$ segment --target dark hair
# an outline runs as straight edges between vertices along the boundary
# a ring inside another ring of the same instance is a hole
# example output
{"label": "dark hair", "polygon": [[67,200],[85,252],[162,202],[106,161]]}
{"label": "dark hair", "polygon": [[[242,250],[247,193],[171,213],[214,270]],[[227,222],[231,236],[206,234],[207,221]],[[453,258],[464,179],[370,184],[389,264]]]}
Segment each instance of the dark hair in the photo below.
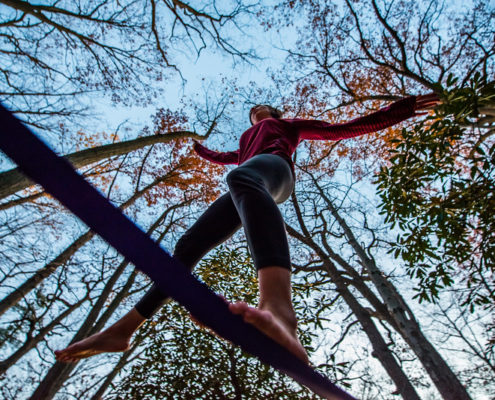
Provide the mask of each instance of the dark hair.
{"label": "dark hair", "polygon": [[272,118],[280,119],[282,117],[283,113],[278,109],[269,105],[265,104],[257,104],[250,109],[249,115],[249,119],[252,125],[251,115],[252,116],[254,109],[255,109],[262,106],[268,108],[269,111]]}

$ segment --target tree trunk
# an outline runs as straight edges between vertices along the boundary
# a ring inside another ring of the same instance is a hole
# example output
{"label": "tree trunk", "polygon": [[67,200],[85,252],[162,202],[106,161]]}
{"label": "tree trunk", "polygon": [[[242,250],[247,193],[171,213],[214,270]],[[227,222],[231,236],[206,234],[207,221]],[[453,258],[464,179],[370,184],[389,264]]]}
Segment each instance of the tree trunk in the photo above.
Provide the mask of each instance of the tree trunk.
{"label": "tree trunk", "polygon": [[[187,137],[197,139],[203,139],[207,136],[201,136],[193,132],[185,131],[172,132],[174,133],[160,134],[143,137],[123,142],[120,142],[83,150],[64,156],[76,169],[104,159],[129,153],[147,146],[159,143],[164,143]],[[34,185],[32,181],[23,175],[19,168],[16,168],[0,173],[0,199],[4,198],[28,187]]]}
{"label": "tree trunk", "polygon": [[37,286],[45,279],[51,275],[59,266],[63,265],[84,245],[93,238],[94,234],[92,231],[88,231],[78,238],[56,257],[42,268],[37,271],[16,289],[0,301],[0,316],[10,308],[14,306],[28,293]]}
{"label": "tree trunk", "polygon": [[[42,268],[37,271],[15,290],[0,301],[0,316],[6,311],[18,303],[22,298],[56,270],[59,266],[63,265],[85,244],[95,235],[92,231],[88,231],[77,239],[54,259]],[[124,210],[134,203],[136,200],[146,192],[158,184],[168,179],[168,175],[163,176],[158,178],[149,185],[133,194],[130,198],[119,207],[122,210]]]}
{"label": "tree trunk", "polygon": [[431,378],[433,382],[444,399],[470,400],[470,397],[464,387],[445,361],[423,334],[419,325],[410,309],[392,284],[382,273],[371,258],[367,255],[365,250],[358,242],[351,229],[340,215],[330,199],[324,193],[318,185],[316,185],[334,217],[342,228],[349,243],[360,259],[362,264],[366,268],[371,279],[387,307],[390,314],[395,321],[398,331],[416,355]]}
{"label": "tree trunk", "polygon": [[31,202],[45,195],[45,191],[42,191],[29,196],[20,198],[3,203],[0,204],[0,211],[4,210],[26,203]]}
{"label": "tree trunk", "polygon": [[407,376],[397,362],[395,356],[390,350],[373,321],[369,313],[350,292],[344,282],[341,278],[337,268],[332,263],[326,262],[324,264],[328,273],[337,287],[337,289],[348,305],[353,313],[357,318],[368,337],[373,347],[373,354],[381,363],[397,387],[397,391],[402,396],[404,400],[420,400],[420,398]]}
{"label": "tree trunk", "polygon": [[[32,395],[29,399],[36,400],[45,400],[52,399],[78,363],[65,363],[57,361],[49,370]],[[73,337],[69,345],[73,344],[87,336],[93,324],[104,306],[106,301],[111,293],[113,286],[124,271],[129,262],[123,261],[116,270],[105,286],[97,301],[88,314],[77,332]]]}
{"label": "tree trunk", "polygon": [[373,347],[373,355],[379,360],[386,371],[395,384],[398,391],[405,400],[421,400],[407,376],[397,362],[395,357],[388,347],[374,323],[369,313],[359,302],[349,290],[337,267],[333,264],[312,239],[301,234],[291,227],[287,225],[287,229],[290,235],[294,237],[314,250],[318,255],[322,261],[326,272],[331,278],[333,283],[337,286],[337,290],[346,302],[355,316],[356,316]]}
{"label": "tree trunk", "polygon": [[[30,398],[32,400],[50,400],[56,394],[77,364],[78,363],[68,363],[56,362],[47,373]],[[77,332],[73,337],[69,345],[74,343],[94,332],[93,326],[97,318],[104,306],[106,301],[110,295],[114,285],[122,274],[129,263],[127,260],[123,260],[105,286],[98,299],[88,314]],[[132,284],[136,275],[136,271],[133,271],[126,284],[117,299],[112,302],[113,307],[111,312],[105,312],[104,316],[96,323],[100,328],[106,321],[112,315],[113,311],[122,300]],[[147,233],[149,236],[158,227],[171,211],[188,203],[190,199],[170,207],[161,215],[149,229]],[[157,240],[160,242],[168,230],[165,229]]]}
{"label": "tree trunk", "polygon": [[40,330],[37,335],[33,337],[31,336],[26,340],[22,346],[5,360],[0,363],[0,375],[4,373],[22,357],[28,352],[32,349],[44,338],[46,334],[50,333],[54,328],[57,325],[65,318],[76,309],[85,301],[87,300],[87,296],[73,305],[69,307],[60,314],[47,325]]}
{"label": "tree trunk", "polygon": [[104,381],[93,396],[92,395],[91,400],[101,400],[103,395],[117,375],[126,364],[128,359],[138,346],[135,342],[132,347],[128,351],[124,352],[117,363],[112,370],[106,377]]}

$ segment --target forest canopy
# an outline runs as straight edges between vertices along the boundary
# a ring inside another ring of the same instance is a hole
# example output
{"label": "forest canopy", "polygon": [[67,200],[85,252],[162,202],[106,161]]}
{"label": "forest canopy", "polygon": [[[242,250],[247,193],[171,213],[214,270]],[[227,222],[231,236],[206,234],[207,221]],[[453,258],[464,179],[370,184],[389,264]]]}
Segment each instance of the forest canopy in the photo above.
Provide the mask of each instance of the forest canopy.
{"label": "forest canopy", "polygon": [[[228,190],[225,177],[235,166],[220,166],[198,156],[193,149],[193,139],[216,151],[236,150],[241,133],[249,128],[248,110],[255,104],[270,104],[284,111],[283,118],[317,119],[337,124],[361,117],[404,97],[436,93],[441,103],[434,109],[376,133],[338,141],[302,141],[294,154],[296,185],[289,199],[279,206],[286,225],[292,261],[292,294],[301,341],[316,369],[359,399],[487,399],[495,397],[495,254],[495,73],[495,11],[491,1],[452,2],[436,0],[247,1],[111,0],[44,1],[0,0],[0,101],[78,169],[81,174],[157,242],[169,250],[215,199]],[[40,187],[33,184],[2,154],[0,161],[0,397],[7,399],[132,399],[316,399],[313,393],[194,323],[181,307],[170,301],[135,334],[127,352],[96,355],[73,364],[56,361],[53,351],[103,330],[129,311],[152,283]],[[255,307],[259,299],[257,273],[242,229],[201,261],[193,273],[229,301],[245,301]]]}

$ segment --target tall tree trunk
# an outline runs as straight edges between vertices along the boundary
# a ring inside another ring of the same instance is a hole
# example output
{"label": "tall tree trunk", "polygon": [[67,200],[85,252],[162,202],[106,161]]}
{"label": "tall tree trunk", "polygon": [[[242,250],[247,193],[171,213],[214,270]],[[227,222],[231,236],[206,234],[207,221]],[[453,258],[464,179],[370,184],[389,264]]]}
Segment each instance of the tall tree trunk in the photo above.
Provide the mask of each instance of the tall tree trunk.
{"label": "tall tree trunk", "polygon": [[[56,394],[77,364],[78,363],[68,363],[56,362],[49,370],[43,379],[33,393],[30,399],[35,400],[50,400]],[[94,332],[93,326],[97,318],[104,306],[106,301],[110,295],[114,285],[122,274],[129,263],[125,259],[117,268],[99,296],[97,301],[88,314],[77,332],[73,337],[69,345],[74,343]],[[118,301],[113,302],[112,312],[106,312],[103,317],[97,323],[99,327],[103,325],[127,293],[136,275],[136,271],[133,271],[124,288],[118,297]],[[154,223],[149,229],[147,233],[150,236],[172,210],[181,207],[191,201],[187,200],[183,202],[169,207]],[[162,240],[169,229],[165,229],[158,239],[158,242]]]}
{"label": "tall tree trunk", "polygon": [[22,204],[31,202],[43,196],[46,192],[42,191],[29,196],[24,197],[13,200],[3,203],[0,204],[0,211],[8,209]]}
{"label": "tall tree trunk", "polygon": [[287,225],[287,229],[290,235],[294,237],[314,250],[323,262],[325,272],[329,275],[332,281],[336,286],[339,293],[346,302],[360,323],[364,331],[368,337],[373,348],[373,354],[380,362],[396,386],[397,390],[405,400],[420,400],[420,398],[411,382],[398,363],[394,355],[390,350],[373,321],[370,314],[359,302],[349,290],[346,283],[337,267],[328,258],[319,246],[309,237],[302,235],[293,228]]}
{"label": "tall tree trunk", "polygon": [[[52,399],[78,363],[65,363],[57,361],[49,370],[29,399],[36,400],[45,400]],[[93,324],[104,306],[106,301],[111,293],[113,286],[124,271],[129,262],[124,261],[118,267],[107,283],[95,304],[91,309],[77,332],[73,337],[69,345],[74,343],[82,339],[87,336]]]}
{"label": "tall tree trunk", "polygon": [[324,264],[325,268],[335,284],[340,294],[346,302],[366,333],[373,347],[373,354],[381,363],[397,387],[397,392],[406,400],[421,400],[415,389],[387,345],[372,319],[370,314],[359,302],[348,289],[338,270],[334,264],[327,261]]}
{"label": "tall tree trunk", "polygon": [[127,363],[129,358],[139,345],[136,341],[129,350],[123,353],[119,360],[110,373],[106,377],[104,381],[100,386],[96,392],[91,398],[91,400],[101,400],[104,394],[114,379],[117,375]]}
{"label": "tall tree trunk", "polygon": [[23,297],[37,286],[54,272],[61,266],[68,262],[71,257],[84,245],[93,238],[94,234],[92,231],[87,231],[73,242],[69,246],[50,262],[36,272],[19,286],[12,292],[3,298],[0,302],[0,316],[6,312],[9,309],[17,304]]}
{"label": "tall tree trunk", "polygon": [[[188,137],[196,139],[204,139],[209,134],[202,136],[190,131],[179,131],[170,133],[147,136],[127,141],[110,144],[83,150],[64,156],[76,169],[104,159],[125,154],[153,144],[170,142],[179,139]],[[0,173],[0,199],[4,198],[28,187],[34,185],[32,181],[23,175],[19,168],[15,168],[10,170]]]}
{"label": "tall tree trunk", "polygon": [[[17,304],[26,294],[39,285],[42,281],[48,277],[59,267],[64,264],[85,244],[95,235],[92,231],[88,231],[78,238],[61,253],[58,256],[36,272],[16,289],[5,297],[0,302],[0,316],[10,308]],[[134,203],[141,196],[155,186],[169,178],[168,174],[160,177],[144,188],[136,192],[125,202],[118,208],[124,210]]]}
{"label": "tall tree trunk", "polygon": [[387,307],[390,314],[395,321],[398,331],[416,355],[431,378],[433,382],[444,399],[470,400],[468,393],[446,362],[423,334],[419,325],[410,309],[392,284],[382,273],[372,258],[368,257],[364,248],[359,244],[350,227],[340,215],[337,209],[318,184],[314,182],[334,217],[343,230],[348,242],[358,256]]}
{"label": "tall tree trunk", "polygon": [[41,329],[39,331],[35,336],[30,335],[21,347],[6,359],[0,362],[0,375],[4,373],[22,357],[28,352],[36,346],[48,333],[52,332],[55,327],[65,318],[87,300],[87,296],[69,307],[60,314],[55,318],[47,325]]}

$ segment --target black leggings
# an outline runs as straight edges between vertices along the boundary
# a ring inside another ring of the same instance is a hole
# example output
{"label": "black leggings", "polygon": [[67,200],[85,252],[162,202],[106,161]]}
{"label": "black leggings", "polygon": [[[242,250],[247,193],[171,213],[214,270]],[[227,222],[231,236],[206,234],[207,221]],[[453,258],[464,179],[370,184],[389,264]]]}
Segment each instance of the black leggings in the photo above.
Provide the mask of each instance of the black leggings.
{"label": "black leggings", "polygon": [[[269,266],[280,266],[291,270],[290,258],[284,220],[276,204],[284,202],[291,195],[294,185],[294,178],[288,161],[279,156],[271,154],[260,154],[250,159],[232,171],[227,176],[227,182],[230,190],[214,202],[185,233],[176,244],[174,255],[186,268],[192,269],[206,253],[232,236],[243,225],[250,250],[257,269]],[[144,318],[150,318],[164,303],[167,297],[154,285],[135,306],[137,310]]]}

